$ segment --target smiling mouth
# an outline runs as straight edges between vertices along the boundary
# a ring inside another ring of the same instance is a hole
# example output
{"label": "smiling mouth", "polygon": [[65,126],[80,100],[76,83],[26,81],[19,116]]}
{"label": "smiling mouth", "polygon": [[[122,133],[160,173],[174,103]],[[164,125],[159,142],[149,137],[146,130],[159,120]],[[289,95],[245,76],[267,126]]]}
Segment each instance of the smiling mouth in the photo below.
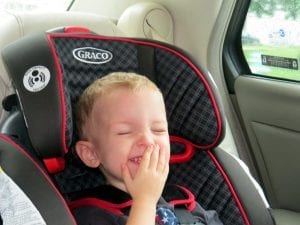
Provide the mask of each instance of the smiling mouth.
{"label": "smiling mouth", "polygon": [[140,164],[140,163],[142,159],[142,157],[133,157],[135,158],[130,158],[132,159],[128,160],[136,164]]}

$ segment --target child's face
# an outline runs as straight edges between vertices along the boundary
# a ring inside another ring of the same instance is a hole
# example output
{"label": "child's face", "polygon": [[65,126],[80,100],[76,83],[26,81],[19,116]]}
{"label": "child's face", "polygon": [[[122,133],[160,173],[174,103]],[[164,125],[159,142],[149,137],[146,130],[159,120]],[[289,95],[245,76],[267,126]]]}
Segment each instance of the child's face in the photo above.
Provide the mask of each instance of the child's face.
{"label": "child's face", "polygon": [[134,92],[123,87],[104,96],[96,101],[92,111],[89,125],[89,139],[92,144],[100,163],[102,171],[110,184],[114,185],[124,190],[125,186],[121,174],[121,166],[126,163],[133,178],[139,166],[140,161],[145,149],[151,145],[157,144],[161,150],[164,148],[167,153],[167,160],[169,160],[170,152],[168,129],[165,108],[163,98],[159,92],[148,88]]}

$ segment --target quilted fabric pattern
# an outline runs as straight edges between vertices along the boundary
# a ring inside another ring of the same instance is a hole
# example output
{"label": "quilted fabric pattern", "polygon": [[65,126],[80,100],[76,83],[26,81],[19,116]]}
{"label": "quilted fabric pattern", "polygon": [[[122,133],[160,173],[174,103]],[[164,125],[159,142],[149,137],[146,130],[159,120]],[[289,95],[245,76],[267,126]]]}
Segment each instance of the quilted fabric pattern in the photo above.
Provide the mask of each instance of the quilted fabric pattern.
{"label": "quilted fabric pattern", "polygon": [[[197,201],[206,209],[215,209],[223,223],[229,225],[243,225],[244,223],[243,219],[237,207],[220,171],[216,167],[206,151],[205,151],[199,149],[195,151],[193,159],[186,163],[180,164],[172,164],[170,168],[170,172],[169,176],[168,183],[174,184],[183,185],[189,188],[195,196]],[[172,148],[178,148],[178,145],[172,145]],[[173,149],[172,151],[178,151]]]}
{"label": "quilted fabric pattern", "polygon": [[[68,125],[66,132],[67,145],[70,146],[76,134],[73,134],[73,117],[71,108],[73,108],[83,90],[94,80],[112,71],[137,71],[138,65],[136,46],[124,42],[104,41],[99,41],[91,39],[61,38],[54,39],[55,47],[57,54],[59,58],[63,77],[64,91],[65,97],[67,125]],[[74,57],[72,53],[74,49],[81,48],[84,47],[92,47],[102,49],[113,52],[113,58],[109,63],[101,64],[90,64],[78,61]]]}
{"label": "quilted fabric pattern", "polygon": [[[198,149],[195,152],[193,159],[186,163],[180,164],[172,164],[170,167],[170,174],[167,182],[171,184],[178,184],[189,188],[195,196],[197,201],[206,209],[213,209],[217,211],[220,218],[225,225],[243,225],[244,221],[223,177],[219,170],[216,167],[206,151]],[[68,164],[64,172],[57,174],[55,178],[62,193],[66,195],[69,199],[76,198],[76,192],[96,187],[106,182],[98,169],[90,169],[84,166],[76,156],[70,152],[67,155],[67,160]],[[172,153],[180,153],[184,150],[184,146],[176,143],[171,144]]]}
{"label": "quilted fabric pattern", "polygon": [[[200,146],[207,145],[213,142],[217,137],[217,125],[216,115],[207,91],[197,74],[179,57],[165,50],[157,48],[155,54],[155,74],[157,82],[165,97],[167,111],[168,115],[170,134],[188,139]],[[69,147],[76,137],[73,131],[72,108],[83,90],[94,80],[112,71],[138,71],[138,55],[137,46],[124,42],[90,39],[66,38],[54,38],[55,48],[60,62],[62,73],[64,74],[63,79],[66,109],[67,126],[66,134],[67,144]],[[72,54],[73,50],[81,47],[91,47],[106,50],[113,53],[113,58],[109,63],[101,64],[89,64],[76,60]]]}
{"label": "quilted fabric pattern", "polygon": [[105,183],[105,179],[99,171],[99,169],[94,169],[86,167],[80,160],[75,153],[71,151],[65,156],[67,164],[64,171],[55,175],[55,179],[58,185],[61,192],[70,198],[72,197],[72,193],[74,193],[93,188]]}
{"label": "quilted fabric pattern", "polygon": [[189,65],[188,65],[175,55],[157,48],[156,53],[156,69],[158,83],[164,95],[165,99],[168,116],[170,134],[186,138],[196,144],[201,146],[211,144],[216,139],[217,131],[217,122],[215,113],[210,99],[206,89],[197,74],[193,71]]}
{"label": "quilted fabric pattern", "polygon": [[[176,136],[187,139],[198,146],[206,146],[216,141],[218,131],[217,116],[206,87],[196,72],[183,60],[179,56],[168,51],[157,47],[155,51],[154,63],[155,79],[165,98],[170,134]],[[67,114],[67,126],[66,135],[69,147],[77,139],[74,130],[72,110],[82,91],[94,80],[112,71],[129,71],[138,72],[138,49],[136,44],[124,41],[76,38],[52,38],[63,75],[64,94]],[[186,163],[172,165],[168,182],[175,183],[188,187],[195,195],[198,201],[205,209],[216,209],[225,225],[240,225],[244,224],[243,220],[222,175],[210,158],[206,151],[198,149],[193,159]],[[96,187],[104,182],[104,177],[100,175],[99,171],[86,168],[71,150],[66,157],[66,169],[55,176],[59,189],[71,200],[80,191]],[[71,53],[75,48],[91,47],[108,50],[114,55],[110,63],[100,64],[89,64],[76,60]],[[184,151],[184,145],[172,143],[171,148],[172,153],[178,154]]]}

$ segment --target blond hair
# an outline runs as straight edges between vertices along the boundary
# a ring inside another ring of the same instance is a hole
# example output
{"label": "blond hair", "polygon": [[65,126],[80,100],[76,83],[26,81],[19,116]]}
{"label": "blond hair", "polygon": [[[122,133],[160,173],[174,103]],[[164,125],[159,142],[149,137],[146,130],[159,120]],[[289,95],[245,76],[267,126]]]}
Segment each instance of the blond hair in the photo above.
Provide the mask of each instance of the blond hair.
{"label": "blond hair", "polygon": [[96,100],[97,99],[104,96],[109,93],[114,89],[119,87],[123,87],[128,88],[128,90],[136,91],[140,90],[144,88],[149,88],[153,90],[161,93],[158,87],[150,80],[145,76],[134,73],[126,72],[114,72],[96,80],[86,88],[80,97],[76,107],[76,125],[79,137],[80,138],[85,138],[85,131],[84,126],[89,118]]}

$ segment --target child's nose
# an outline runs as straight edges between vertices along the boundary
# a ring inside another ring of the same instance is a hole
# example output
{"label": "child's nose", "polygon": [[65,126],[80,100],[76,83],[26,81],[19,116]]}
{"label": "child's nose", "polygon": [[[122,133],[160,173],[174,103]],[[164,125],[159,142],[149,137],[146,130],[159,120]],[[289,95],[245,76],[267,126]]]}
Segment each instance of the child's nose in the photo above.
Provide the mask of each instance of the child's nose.
{"label": "child's nose", "polygon": [[154,139],[150,133],[146,132],[144,133],[142,133],[139,138],[137,143],[138,147],[141,147],[146,149],[146,148],[150,147],[150,146],[155,144],[155,143]]}

